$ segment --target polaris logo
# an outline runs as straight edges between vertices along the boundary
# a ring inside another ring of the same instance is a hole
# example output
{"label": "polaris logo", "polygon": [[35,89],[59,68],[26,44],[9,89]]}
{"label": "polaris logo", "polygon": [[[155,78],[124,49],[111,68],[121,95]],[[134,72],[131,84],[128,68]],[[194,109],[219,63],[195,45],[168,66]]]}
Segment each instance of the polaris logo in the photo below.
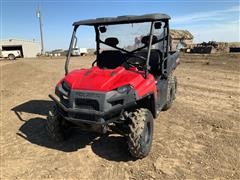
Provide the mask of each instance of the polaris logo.
{"label": "polaris logo", "polygon": [[95,98],[99,99],[101,96],[97,94],[93,94],[81,93],[77,93],[77,97],[81,99],[89,99],[87,98],[95,99]]}

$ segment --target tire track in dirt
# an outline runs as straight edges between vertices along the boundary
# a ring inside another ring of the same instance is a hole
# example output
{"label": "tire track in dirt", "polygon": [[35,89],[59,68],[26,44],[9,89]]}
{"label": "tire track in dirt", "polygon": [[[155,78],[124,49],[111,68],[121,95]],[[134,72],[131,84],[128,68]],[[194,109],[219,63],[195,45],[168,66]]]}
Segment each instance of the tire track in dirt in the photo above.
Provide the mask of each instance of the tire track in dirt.
{"label": "tire track in dirt", "polygon": [[[179,82],[177,99],[170,111],[162,112],[155,122],[153,146],[150,155],[146,158],[135,161],[129,157],[124,139],[113,134],[107,137],[98,136],[97,134],[85,133],[73,130],[68,141],[58,144],[50,141],[44,129],[47,110],[52,105],[46,96],[54,91],[54,85],[64,74],[64,59],[34,60],[21,60],[3,65],[3,107],[2,131],[1,144],[4,150],[1,154],[2,179],[77,179],[211,179],[215,178],[232,179],[240,179],[239,153],[240,137],[239,101],[240,97],[239,86],[239,56],[226,55],[214,56],[182,56],[182,63],[176,71]],[[88,67],[96,57],[85,57],[80,59],[76,58],[72,61],[72,67]],[[18,116],[14,113],[14,109],[18,112]]]}

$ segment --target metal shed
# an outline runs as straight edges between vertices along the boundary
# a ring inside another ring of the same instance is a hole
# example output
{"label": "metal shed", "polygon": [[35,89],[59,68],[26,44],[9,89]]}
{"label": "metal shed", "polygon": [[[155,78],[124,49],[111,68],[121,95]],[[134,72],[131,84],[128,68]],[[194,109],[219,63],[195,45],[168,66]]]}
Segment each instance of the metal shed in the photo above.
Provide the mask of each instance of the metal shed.
{"label": "metal shed", "polygon": [[7,39],[5,40],[1,40],[0,43],[0,50],[20,50],[21,54],[22,57],[27,58],[32,58],[37,56],[41,51],[41,46],[39,42],[29,40],[15,39]]}

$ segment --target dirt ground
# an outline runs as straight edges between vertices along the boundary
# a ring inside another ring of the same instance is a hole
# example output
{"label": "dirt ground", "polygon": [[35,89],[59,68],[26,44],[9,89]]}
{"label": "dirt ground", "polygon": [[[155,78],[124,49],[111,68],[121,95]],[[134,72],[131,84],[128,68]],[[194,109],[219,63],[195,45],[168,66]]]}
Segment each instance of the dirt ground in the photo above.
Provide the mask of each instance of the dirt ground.
{"label": "dirt ground", "polygon": [[[240,54],[221,54],[219,55],[185,55],[180,58],[182,62],[175,73],[179,82],[177,99],[171,109],[161,113],[155,123],[153,147],[149,156],[141,160],[134,160],[129,156],[124,138],[113,134],[108,136],[99,136],[98,134],[82,132],[77,129],[72,130],[69,139],[62,143],[55,143],[50,140],[45,131],[46,116],[52,104],[48,97],[48,93],[53,93],[55,84],[64,74],[64,59],[22,59],[10,62],[6,60],[0,61],[1,77],[1,179],[103,179],[228,179],[240,179]],[[94,60],[94,56],[89,57],[75,58],[72,62],[72,67],[87,67]]]}

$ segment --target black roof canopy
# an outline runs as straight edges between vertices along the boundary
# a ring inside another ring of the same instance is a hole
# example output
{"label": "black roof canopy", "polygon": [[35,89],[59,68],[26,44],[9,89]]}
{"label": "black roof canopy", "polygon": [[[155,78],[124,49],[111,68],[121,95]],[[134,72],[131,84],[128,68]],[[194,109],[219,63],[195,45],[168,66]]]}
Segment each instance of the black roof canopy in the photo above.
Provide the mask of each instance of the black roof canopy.
{"label": "black roof canopy", "polygon": [[165,20],[169,20],[170,18],[171,17],[165,14],[146,14],[144,15],[131,15],[112,17],[106,17],[93,19],[83,20],[78,21],[73,23],[74,26],[83,25],[105,25],[116,24],[133,23],[148,22],[152,21]]}

